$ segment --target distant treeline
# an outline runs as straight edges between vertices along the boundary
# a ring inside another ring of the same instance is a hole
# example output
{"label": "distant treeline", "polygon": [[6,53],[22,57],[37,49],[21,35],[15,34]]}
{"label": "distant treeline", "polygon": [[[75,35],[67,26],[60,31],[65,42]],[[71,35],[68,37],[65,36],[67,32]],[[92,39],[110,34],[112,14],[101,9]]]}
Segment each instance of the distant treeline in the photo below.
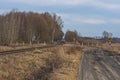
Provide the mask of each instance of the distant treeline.
{"label": "distant treeline", "polygon": [[[120,43],[120,38],[117,38],[113,37],[112,39],[112,43]],[[98,41],[104,42],[104,43],[108,41],[106,38],[102,38],[97,40],[100,40]]]}
{"label": "distant treeline", "polygon": [[9,44],[20,43],[25,42],[23,43],[37,42],[35,43],[40,42],[42,42],[51,43],[54,38],[54,41],[60,41],[62,38],[64,34],[62,31],[63,23],[63,22],[60,16],[58,16],[55,14],[51,14],[47,12],[43,13],[39,14],[41,13],[29,12],[21,12],[13,10],[13,11],[10,12],[5,14],[1,14],[0,17],[0,44]]}

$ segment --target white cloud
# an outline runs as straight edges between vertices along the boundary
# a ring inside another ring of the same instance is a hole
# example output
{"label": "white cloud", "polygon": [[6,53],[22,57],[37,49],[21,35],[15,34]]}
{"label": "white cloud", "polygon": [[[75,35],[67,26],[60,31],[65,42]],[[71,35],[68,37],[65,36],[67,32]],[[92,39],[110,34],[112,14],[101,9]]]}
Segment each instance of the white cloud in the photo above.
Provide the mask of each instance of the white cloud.
{"label": "white cloud", "polygon": [[120,19],[113,19],[109,21],[110,23],[115,24],[120,24]]}
{"label": "white cloud", "polygon": [[77,23],[81,23],[94,24],[106,24],[107,23],[104,19],[94,18],[88,17],[87,15],[75,14],[58,14],[62,16],[63,19],[64,17],[64,20],[70,23],[70,22]]}
{"label": "white cloud", "polygon": [[68,0],[5,0],[2,2],[6,2],[19,3],[23,3],[33,5],[47,6],[54,5],[61,5],[59,6],[68,5],[73,5],[74,6],[86,3],[88,0],[70,0],[72,1]]}
{"label": "white cloud", "polygon": [[41,6],[57,6],[55,7],[60,6],[74,7],[72,6],[76,7],[80,7],[81,5],[90,6],[98,8],[107,9],[112,10],[110,9],[115,10],[120,10],[120,3],[116,3],[118,2],[115,0],[113,4],[112,2],[107,0],[105,3],[103,0],[3,0],[1,1],[0,2],[4,2],[17,3],[27,4],[35,6],[37,5],[38,7],[38,5]]}
{"label": "white cloud", "polygon": [[108,24],[120,24],[120,19],[111,18],[97,17],[92,16],[94,17],[88,17],[88,15],[74,14],[60,13],[61,14],[57,14],[61,16],[64,21],[66,21],[66,24],[82,24],[80,23],[89,24],[94,24],[92,25],[96,24],[94,25]]}
{"label": "white cloud", "polygon": [[115,9],[116,10],[120,9],[120,3],[113,3],[105,2],[98,0],[90,0],[92,1],[90,5],[92,6],[96,6],[96,7],[105,9],[114,10]]}
{"label": "white cloud", "polygon": [[90,18],[80,18],[82,19],[78,21],[78,22],[90,24],[105,24],[107,22],[104,20],[100,19],[96,19],[92,18],[94,19]]}

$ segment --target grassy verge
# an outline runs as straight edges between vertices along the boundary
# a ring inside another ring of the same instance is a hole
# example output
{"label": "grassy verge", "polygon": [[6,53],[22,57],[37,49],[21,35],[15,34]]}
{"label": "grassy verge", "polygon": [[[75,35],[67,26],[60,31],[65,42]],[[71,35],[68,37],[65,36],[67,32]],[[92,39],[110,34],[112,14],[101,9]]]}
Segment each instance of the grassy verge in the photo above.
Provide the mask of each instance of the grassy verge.
{"label": "grassy verge", "polygon": [[78,72],[78,70],[80,62],[81,54],[80,55],[81,48],[79,47],[65,47],[61,46],[63,47],[50,48],[48,49],[36,50],[33,52],[26,52],[26,54],[15,54],[3,56],[0,56],[0,79],[3,80],[76,80]]}
{"label": "grassy verge", "polygon": [[115,53],[120,54],[120,43],[113,43],[110,45],[105,45],[104,43],[103,48],[106,49],[108,49],[106,50],[117,52]]}

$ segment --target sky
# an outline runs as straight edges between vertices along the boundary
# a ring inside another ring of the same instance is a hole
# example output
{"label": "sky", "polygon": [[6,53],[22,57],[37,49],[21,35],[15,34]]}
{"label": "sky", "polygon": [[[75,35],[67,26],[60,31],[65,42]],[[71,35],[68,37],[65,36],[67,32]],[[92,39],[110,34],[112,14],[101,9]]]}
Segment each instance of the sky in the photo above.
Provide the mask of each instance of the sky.
{"label": "sky", "polygon": [[105,31],[111,32],[112,33],[114,37],[120,37],[120,0],[0,0],[0,13],[2,14],[11,11],[12,9],[16,9],[20,11],[32,11],[41,13],[45,12],[56,13],[59,17],[60,15],[64,23],[63,31],[66,32],[67,30],[71,30],[73,31],[75,30],[83,36],[89,36],[91,37],[102,36],[102,32]]}

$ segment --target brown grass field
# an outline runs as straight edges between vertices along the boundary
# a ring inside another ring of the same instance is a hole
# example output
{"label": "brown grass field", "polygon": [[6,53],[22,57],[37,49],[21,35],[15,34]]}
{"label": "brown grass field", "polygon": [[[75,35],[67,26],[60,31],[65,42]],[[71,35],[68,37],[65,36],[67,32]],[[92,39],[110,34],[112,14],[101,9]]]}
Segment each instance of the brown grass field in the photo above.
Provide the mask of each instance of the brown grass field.
{"label": "brown grass field", "polygon": [[[66,44],[68,45],[53,47],[54,48],[42,49],[37,49],[33,51],[29,52],[26,52],[17,54],[3,55],[5,56],[0,55],[0,80],[75,80],[77,79],[78,71],[80,63],[81,56],[82,54],[80,53],[84,50],[87,50],[92,48],[90,47],[84,47],[84,49],[80,47],[69,44]],[[102,48],[112,51],[114,51],[118,53],[120,53],[120,44],[112,44],[111,46],[104,44],[103,44]],[[24,47],[19,47],[15,48],[11,47],[7,47],[1,46],[0,49],[0,51],[12,50],[14,49],[27,48],[26,46]]]}
{"label": "brown grass field", "polygon": [[102,47],[110,51],[113,51],[120,54],[120,43],[112,43],[111,45],[105,44],[104,43]]}
{"label": "brown grass field", "polygon": [[0,80],[76,80],[78,73],[79,66],[80,64],[81,52],[82,48],[80,47],[76,47],[72,46],[70,47],[58,46],[60,47],[56,47],[47,49],[43,49],[37,50],[37,49],[32,52],[28,52],[16,54],[12,54],[3,56],[0,56]]}

